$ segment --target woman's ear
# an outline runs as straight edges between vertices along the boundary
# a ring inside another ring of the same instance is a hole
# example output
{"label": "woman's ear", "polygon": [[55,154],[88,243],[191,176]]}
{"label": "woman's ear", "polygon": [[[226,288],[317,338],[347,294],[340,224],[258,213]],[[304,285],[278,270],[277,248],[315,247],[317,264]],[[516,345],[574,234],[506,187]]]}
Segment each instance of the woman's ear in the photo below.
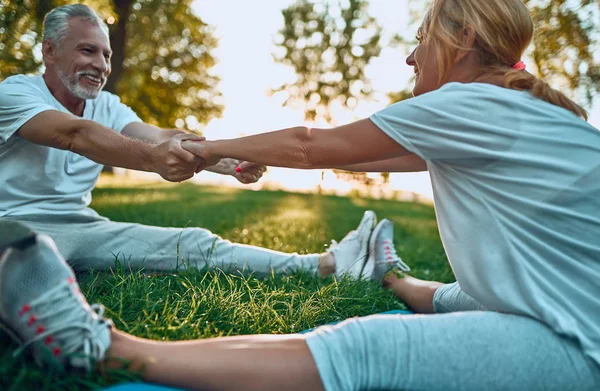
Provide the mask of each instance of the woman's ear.
{"label": "woman's ear", "polygon": [[476,38],[476,34],[474,29],[470,27],[465,27],[462,32],[461,43],[461,49],[457,50],[457,55],[454,62],[457,63],[464,59],[470,52],[472,52],[474,47]]}

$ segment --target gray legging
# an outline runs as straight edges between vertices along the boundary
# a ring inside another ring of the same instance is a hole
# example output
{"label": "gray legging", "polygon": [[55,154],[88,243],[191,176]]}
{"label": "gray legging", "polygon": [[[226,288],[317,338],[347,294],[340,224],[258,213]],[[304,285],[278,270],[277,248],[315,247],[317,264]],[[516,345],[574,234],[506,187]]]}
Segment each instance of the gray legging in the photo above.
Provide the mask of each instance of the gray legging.
{"label": "gray legging", "polygon": [[92,209],[86,209],[87,214],[81,213],[62,216],[39,216],[20,216],[18,220],[28,225],[37,232],[49,235],[55,242],[59,250],[72,267],[77,271],[84,271],[88,269],[104,270],[113,267],[117,257],[125,268],[161,271],[171,271],[189,266],[200,268],[209,267],[218,267],[224,270],[239,270],[252,271],[258,274],[269,274],[272,270],[278,273],[289,273],[298,270],[304,270],[311,273],[317,273],[319,254],[301,255],[294,253],[284,253],[253,246],[233,243],[203,228],[165,228],[132,223],[114,222],[97,215]]}
{"label": "gray legging", "polygon": [[441,286],[434,296],[435,315],[378,315],[351,319],[333,326],[324,326],[307,335],[307,343],[313,355],[326,390],[471,390],[475,391],[504,390],[548,391],[583,390],[600,391],[600,367],[585,355],[575,341],[560,336],[543,324],[531,318],[488,311],[477,301],[460,290],[457,283]]}

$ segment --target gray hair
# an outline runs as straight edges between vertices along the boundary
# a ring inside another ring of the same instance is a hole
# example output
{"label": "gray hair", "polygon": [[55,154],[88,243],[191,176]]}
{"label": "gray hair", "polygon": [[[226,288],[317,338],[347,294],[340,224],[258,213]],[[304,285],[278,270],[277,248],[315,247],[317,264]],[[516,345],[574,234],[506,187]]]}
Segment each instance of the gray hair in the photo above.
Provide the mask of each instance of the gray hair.
{"label": "gray hair", "polygon": [[92,22],[101,28],[108,36],[109,34],[108,26],[104,22],[92,8],[82,4],[71,4],[55,8],[45,16],[43,24],[43,40],[49,39],[59,48],[61,47],[62,43],[69,31],[69,27],[68,23],[70,18],[78,17]]}

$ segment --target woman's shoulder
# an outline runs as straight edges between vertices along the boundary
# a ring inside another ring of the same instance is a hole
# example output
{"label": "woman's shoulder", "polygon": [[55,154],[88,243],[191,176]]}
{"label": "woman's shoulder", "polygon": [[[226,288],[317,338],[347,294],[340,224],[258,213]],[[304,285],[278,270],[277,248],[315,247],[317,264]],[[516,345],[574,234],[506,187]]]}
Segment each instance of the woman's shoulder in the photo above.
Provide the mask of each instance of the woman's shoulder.
{"label": "woman's shoulder", "polygon": [[437,92],[451,94],[458,94],[462,93],[467,94],[487,96],[511,96],[515,97],[517,96],[530,99],[531,95],[528,91],[520,91],[507,88],[490,83],[476,82],[463,83],[459,82],[450,82],[445,84],[437,90]]}

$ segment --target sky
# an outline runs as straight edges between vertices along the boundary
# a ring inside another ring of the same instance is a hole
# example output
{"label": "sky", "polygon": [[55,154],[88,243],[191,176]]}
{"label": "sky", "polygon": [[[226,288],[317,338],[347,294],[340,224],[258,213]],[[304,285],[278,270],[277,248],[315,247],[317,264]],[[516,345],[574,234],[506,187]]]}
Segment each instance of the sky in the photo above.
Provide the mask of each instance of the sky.
{"label": "sky", "polygon": [[[272,57],[275,47],[273,43],[275,34],[284,25],[281,10],[292,4],[294,0],[270,0],[263,2],[255,2],[239,0],[196,0],[191,7],[206,22],[216,27],[216,35],[219,39],[219,46],[214,53],[219,62],[213,70],[222,80],[219,88],[223,94],[225,108],[222,118],[213,120],[204,129],[205,136],[210,139],[231,138],[306,124],[302,111],[282,107],[283,97],[269,95],[269,90],[294,79],[294,73],[291,68],[274,62]],[[402,49],[384,48],[379,58],[373,60],[367,69],[367,76],[371,79],[374,90],[380,93],[374,102],[360,104],[355,111],[341,114],[336,117],[338,125],[366,117],[387,106],[386,92],[403,90],[407,87],[414,70],[405,64],[406,52]],[[332,173],[322,174],[321,170],[306,171],[270,168],[264,179],[253,188],[258,188],[262,185],[290,190],[309,191],[319,185],[326,190],[342,194],[352,189],[352,185],[336,179]],[[414,26],[410,27],[408,0],[370,0],[370,12],[384,28],[384,34],[398,33],[409,38],[415,35]],[[433,198],[428,173],[391,174],[391,187],[386,191],[401,190],[418,193],[428,198]],[[207,173],[201,173],[194,179],[199,182],[207,182],[222,185],[235,184],[235,180]],[[600,110],[593,110],[591,123],[598,127],[600,123]]]}

